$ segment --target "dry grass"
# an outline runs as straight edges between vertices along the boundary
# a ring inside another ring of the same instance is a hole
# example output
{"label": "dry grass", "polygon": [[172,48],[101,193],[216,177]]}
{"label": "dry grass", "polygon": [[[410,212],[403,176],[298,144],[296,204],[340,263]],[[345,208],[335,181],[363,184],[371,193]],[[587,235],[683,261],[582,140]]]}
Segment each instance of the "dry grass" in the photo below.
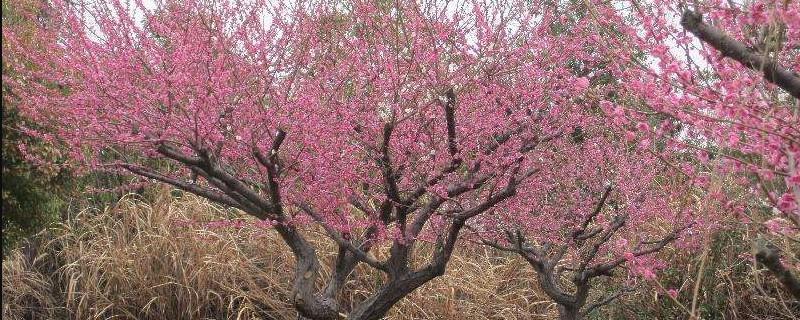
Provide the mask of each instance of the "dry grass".
{"label": "dry grass", "polygon": [[[223,211],[196,197],[171,198],[166,192],[149,205],[131,195],[105,211],[85,210],[58,229],[39,235],[25,248],[10,253],[3,263],[3,319],[295,319],[295,314],[286,299],[293,270],[293,257],[274,232],[255,227],[210,229],[199,227],[181,227],[176,221],[196,220],[205,221],[232,217],[231,213]],[[495,256],[490,250],[476,249],[470,252],[460,251],[455,255],[445,276],[428,284],[397,305],[389,316],[393,319],[549,319],[555,309],[547,299],[534,288],[532,271],[517,258]],[[344,303],[360,299],[378,286],[384,279],[364,267],[356,271],[357,277],[349,283]],[[325,260],[332,260],[333,245],[320,236],[315,239]]]}
{"label": "dry grass", "polygon": [[[165,191],[147,203],[134,196],[126,196],[113,207],[102,210],[85,210],[60,227],[37,235],[24,247],[9,253],[3,261],[3,319],[293,319],[297,316],[287,301],[294,259],[273,231],[252,226],[237,228],[182,227],[177,221],[207,221],[238,217],[236,213],[222,210],[192,195],[174,199]],[[534,271],[521,259],[473,246],[456,252],[445,275],[427,284],[399,303],[390,313],[388,319],[554,319],[556,307],[536,288]],[[699,314],[705,319],[794,319],[799,306],[791,303],[770,276],[761,271],[753,271],[752,264],[742,260],[742,245],[749,242],[736,233],[713,248],[697,296],[691,290],[699,272],[699,257],[678,252],[665,252],[663,259],[673,261],[671,269],[662,273],[661,280],[665,287],[681,288],[680,303],[689,306],[696,298]],[[688,315],[656,289],[645,285],[590,319],[687,319]],[[384,278],[368,268],[358,268],[348,284],[342,303],[347,305],[360,300],[379,286]],[[321,233],[309,228],[310,238],[316,243],[325,265],[330,264],[334,247]],[[423,256],[431,249],[424,247],[417,251]]]}

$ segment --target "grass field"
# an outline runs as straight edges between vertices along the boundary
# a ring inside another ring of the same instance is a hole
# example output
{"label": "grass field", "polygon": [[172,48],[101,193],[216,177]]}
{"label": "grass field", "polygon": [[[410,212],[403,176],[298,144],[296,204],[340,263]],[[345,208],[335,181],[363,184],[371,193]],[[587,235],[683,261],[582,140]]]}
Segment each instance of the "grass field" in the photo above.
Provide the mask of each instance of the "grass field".
{"label": "grass field", "polygon": [[[275,233],[248,220],[238,223],[185,223],[189,221],[216,221],[238,217],[235,212],[225,211],[195,197],[174,197],[168,192],[162,192],[146,201],[131,194],[110,208],[82,210],[65,224],[37,235],[23,247],[7,253],[3,263],[3,319],[293,319],[297,316],[287,301],[294,259]],[[674,268],[662,271],[658,283],[640,283],[637,289],[594,315],[598,319],[691,319],[691,314],[704,319],[793,319],[800,311],[765,272],[757,270],[740,257],[745,248],[740,233],[720,233],[707,250],[694,256],[674,256],[665,251],[663,259],[675,259]],[[444,276],[427,284],[397,305],[389,315],[389,319],[553,319],[556,314],[555,306],[537,287],[533,271],[520,259],[480,247],[470,246],[457,252]],[[361,299],[385,279],[364,267],[352,277],[343,304]],[[333,258],[334,246],[320,234],[315,239],[326,261]],[[677,299],[670,299],[659,287],[680,289]]]}

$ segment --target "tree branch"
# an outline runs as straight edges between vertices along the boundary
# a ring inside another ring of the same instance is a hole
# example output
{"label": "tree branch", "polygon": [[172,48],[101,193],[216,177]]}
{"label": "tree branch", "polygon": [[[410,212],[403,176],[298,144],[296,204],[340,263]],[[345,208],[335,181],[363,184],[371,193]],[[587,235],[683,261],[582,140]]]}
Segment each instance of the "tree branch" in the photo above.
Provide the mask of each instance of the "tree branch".
{"label": "tree branch", "polygon": [[[657,252],[664,248],[668,244],[676,240],[681,232],[691,226],[691,224],[674,230],[656,242],[653,242],[654,245],[645,249],[637,250],[632,253],[634,257],[637,257]],[[613,269],[617,267],[627,260],[624,258],[619,258],[612,261],[596,265],[589,268],[583,276],[586,279],[603,275],[609,275]]]}
{"label": "tree branch", "polygon": [[601,212],[604,205],[612,189],[610,185],[606,187],[606,188],[592,213],[583,221],[579,229],[573,232],[573,238],[581,240],[592,237],[600,231],[597,229],[588,233],[590,234],[588,237],[581,239],[582,236],[586,236],[588,234],[586,232],[589,225],[594,218]]}
{"label": "tree branch", "polygon": [[283,130],[279,129],[278,130],[275,137],[268,157],[266,157],[254,146],[254,154],[259,163],[266,168],[267,174],[268,186],[271,203],[276,215],[280,217],[284,217],[284,212],[281,197],[279,184],[277,182],[278,171],[277,162],[277,154],[280,147],[285,138],[286,134]]}
{"label": "tree branch", "polygon": [[444,105],[445,109],[445,115],[447,128],[447,132],[448,150],[451,156],[455,157],[458,152],[456,137],[455,110],[455,94],[453,88],[450,88],[446,93],[447,100]]}
{"label": "tree branch", "polygon": [[394,123],[388,122],[384,125],[383,132],[383,136],[380,148],[380,157],[378,161],[381,168],[384,179],[384,182],[387,195],[391,200],[397,204],[402,203],[399,194],[394,170],[392,166],[390,154],[390,142],[392,133],[394,129]]}
{"label": "tree branch", "polygon": [[347,248],[351,252],[352,252],[357,259],[379,270],[388,272],[388,268],[385,263],[379,261],[372,255],[355,246],[352,242],[345,239],[339,232],[335,230],[318,215],[311,207],[306,204],[300,204],[299,207],[321,225],[329,236],[340,246]]}
{"label": "tree branch", "polygon": [[216,178],[223,182],[230,190],[241,195],[260,207],[269,212],[274,212],[274,209],[269,201],[239,180],[234,177],[218,166],[210,154],[205,150],[199,150],[202,161],[202,165],[199,166],[211,176]]}
{"label": "tree branch", "polygon": [[757,248],[756,259],[771,271],[778,280],[796,299],[800,300],[800,281],[781,263],[779,254],[776,248],[770,245],[761,243],[756,243]]}
{"label": "tree branch", "polygon": [[590,250],[581,262],[577,270],[576,275],[577,279],[582,281],[588,278],[584,272],[587,266],[596,256],[599,251],[600,247],[608,241],[612,237],[614,233],[622,227],[627,221],[628,217],[629,216],[625,215],[615,217],[610,226],[607,227],[605,231],[597,242],[593,244]]}
{"label": "tree branch", "polygon": [[699,39],[717,49],[725,56],[733,59],[750,69],[763,72],[763,77],[768,81],[780,87],[785,90],[794,97],[800,99],[800,77],[794,72],[779,65],[764,55],[753,51],[744,44],[730,37],[723,31],[713,26],[703,23],[702,14],[687,10],[682,14],[681,24],[685,29],[696,35]]}
{"label": "tree branch", "polygon": [[602,299],[597,301],[597,302],[590,304],[583,312],[584,315],[587,315],[593,311],[593,310],[608,304],[624,294],[627,291],[623,289],[610,295],[609,295]]}
{"label": "tree branch", "polygon": [[118,165],[135,174],[162,182],[173,186],[182,190],[234,208],[238,208],[248,212],[244,206],[225,194],[216,191],[183,181],[165,176],[149,169],[143,167],[125,163]]}

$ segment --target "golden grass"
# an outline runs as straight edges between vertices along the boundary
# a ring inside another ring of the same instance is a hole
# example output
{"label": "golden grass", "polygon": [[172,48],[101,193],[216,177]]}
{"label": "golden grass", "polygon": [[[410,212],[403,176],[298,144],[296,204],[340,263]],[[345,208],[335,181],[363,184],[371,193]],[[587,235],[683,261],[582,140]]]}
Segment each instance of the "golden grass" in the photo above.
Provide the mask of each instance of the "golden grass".
{"label": "golden grass", "polygon": [[[26,246],[8,253],[2,267],[3,319],[296,319],[296,314],[287,299],[293,274],[293,258],[285,245],[273,231],[248,224],[241,228],[209,228],[201,226],[182,226],[178,221],[206,221],[240,217],[234,212],[223,210],[195,196],[173,197],[166,191],[147,202],[130,194],[111,207],[101,210],[84,210],[64,224],[33,237]],[[389,319],[555,319],[555,305],[538,290],[532,269],[518,257],[474,246],[463,246],[455,252],[445,275],[428,283],[397,304],[388,315]],[[789,301],[771,276],[742,259],[742,246],[750,242],[736,233],[710,250],[713,254],[696,295],[691,292],[699,272],[699,257],[667,249],[662,258],[672,262],[670,271],[663,272],[660,279],[665,286],[681,288],[680,303],[689,307],[697,299],[698,314],[727,319],[796,319],[800,305]],[[689,315],[650,285],[643,283],[637,291],[625,296],[590,319],[686,319]],[[342,303],[345,307],[359,301],[379,287],[384,278],[367,267],[359,267],[346,285]],[[332,243],[317,229],[309,228],[306,232],[317,247],[324,265],[330,265],[335,251]],[[596,293],[601,295],[604,285],[619,286],[610,279],[596,284]],[[418,251],[420,265],[430,249],[423,245]]]}
{"label": "golden grass", "polygon": [[[231,217],[231,212],[223,211],[203,200],[192,196],[173,198],[165,193],[149,204],[129,195],[114,206],[103,211],[85,210],[59,228],[37,236],[32,244],[10,253],[3,263],[3,319],[294,319],[296,315],[287,300],[294,263],[290,252],[273,231],[251,226],[239,228],[182,227],[174,221],[194,220],[207,221]],[[457,251],[446,275],[427,284],[399,303],[389,315],[389,319],[551,319],[556,308],[535,288],[533,271],[520,259],[497,255],[491,251],[478,248],[468,251]],[[348,304],[361,299],[380,284],[383,278],[368,268],[359,268],[347,288],[343,303]],[[311,237],[317,244],[323,260],[330,262],[334,246],[320,235]]]}

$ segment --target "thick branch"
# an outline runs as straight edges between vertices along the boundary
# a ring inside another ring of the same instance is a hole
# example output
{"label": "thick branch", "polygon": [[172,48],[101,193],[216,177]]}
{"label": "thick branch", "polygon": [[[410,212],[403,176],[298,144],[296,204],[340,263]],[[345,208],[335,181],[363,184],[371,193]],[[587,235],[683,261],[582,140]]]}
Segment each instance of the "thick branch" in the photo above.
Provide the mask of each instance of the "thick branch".
{"label": "thick branch", "polygon": [[277,161],[277,153],[286,135],[284,131],[279,129],[273,142],[269,157],[265,157],[257,148],[254,148],[254,154],[259,163],[266,168],[267,174],[268,186],[271,203],[276,215],[280,217],[284,216],[283,206],[281,198],[280,187],[277,181],[278,172]]}
{"label": "thick branch", "polygon": [[372,255],[355,246],[352,242],[344,238],[339,232],[335,230],[318,215],[316,211],[306,204],[300,204],[299,207],[321,225],[328,235],[330,237],[340,246],[344,247],[351,252],[352,252],[357,259],[379,270],[388,271],[386,264],[378,260]]}
{"label": "thick branch", "polygon": [[[575,304],[575,297],[565,292],[559,287],[558,282],[559,282],[554,271],[555,263],[546,261],[537,260],[533,260],[529,254],[522,254],[523,258],[537,270],[537,277],[539,285],[546,294],[557,303],[564,306],[571,306]],[[538,268],[536,263],[539,263]]]}
{"label": "thick branch", "polygon": [[779,281],[796,299],[800,300],[800,281],[781,263],[779,254],[776,248],[768,245],[759,245],[756,255],[756,259],[770,270]]}
{"label": "thick branch", "polygon": [[746,67],[756,71],[762,71],[765,79],[770,82],[775,84],[785,90],[796,98],[800,99],[800,77],[794,72],[779,65],[763,54],[757,53],[750,49],[744,44],[732,38],[719,29],[703,22],[701,14],[687,10],[683,14],[681,21],[681,25],[687,30],[696,35],[699,39],[720,51],[724,56],[729,57],[737,61]]}
{"label": "thick branch", "polygon": [[382,171],[387,197],[397,204],[402,202],[399,195],[396,179],[397,178],[392,165],[390,154],[390,142],[392,133],[394,129],[394,123],[385,123],[383,131],[383,137],[380,148],[380,157],[378,161]]}
{"label": "thick branch", "polygon": [[449,260],[461,229],[463,228],[467,220],[493,207],[499,203],[515,195],[517,185],[524,179],[533,174],[537,170],[531,170],[519,177],[513,174],[505,188],[500,192],[492,196],[475,206],[456,215],[455,216],[445,238],[438,243],[440,248],[434,256],[428,268],[443,272],[443,269]]}
{"label": "thick branch", "polygon": [[455,110],[455,93],[451,87],[446,93],[447,100],[445,104],[445,116],[446,118],[447,132],[448,150],[451,156],[455,157],[458,152],[456,137]]}
{"label": "thick branch", "polygon": [[170,146],[163,142],[158,145],[157,151],[163,155],[189,166],[199,166],[203,164],[203,160],[198,157],[190,156],[185,154],[181,152],[175,148]]}
{"label": "thick branch", "polygon": [[342,289],[347,279],[358,264],[359,261],[346,247],[340,246],[339,247],[335,263],[332,273],[328,282],[323,290],[324,296],[333,298],[335,300]]}
{"label": "thick branch", "polygon": [[[574,238],[579,239],[587,233],[587,229],[592,220],[601,212],[604,205],[612,189],[610,185],[606,187],[606,188],[592,213],[584,219],[579,229],[574,232],[573,235]],[[599,230],[594,231],[588,233],[590,234],[599,232]],[[592,235],[588,237],[592,237]]]}
{"label": "thick branch", "polygon": [[120,164],[120,166],[137,175],[156,180],[173,186],[182,190],[234,208],[239,208],[245,211],[249,211],[242,207],[244,206],[230,197],[220,192],[194,184],[168,177],[146,168],[129,164]]}
{"label": "thick branch", "polygon": [[259,212],[255,216],[263,219],[267,216],[263,214],[265,211],[257,205],[240,194],[230,190],[225,183],[207,173],[206,171],[196,166],[192,166],[188,168],[194,173],[202,177],[212,186],[223,192],[225,194],[244,206],[246,212]]}
{"label": "thick branch", "polygon": [[220,180],[229,188],[234,192],[238,193],[265,210],[271,212],[275,212],[268,200],[241,181],[233,176],[217,165],[216,161],[209,155],[207,151],[201,150],[201,158],[203,159],[203,163],[200,167],[210,175]]}

